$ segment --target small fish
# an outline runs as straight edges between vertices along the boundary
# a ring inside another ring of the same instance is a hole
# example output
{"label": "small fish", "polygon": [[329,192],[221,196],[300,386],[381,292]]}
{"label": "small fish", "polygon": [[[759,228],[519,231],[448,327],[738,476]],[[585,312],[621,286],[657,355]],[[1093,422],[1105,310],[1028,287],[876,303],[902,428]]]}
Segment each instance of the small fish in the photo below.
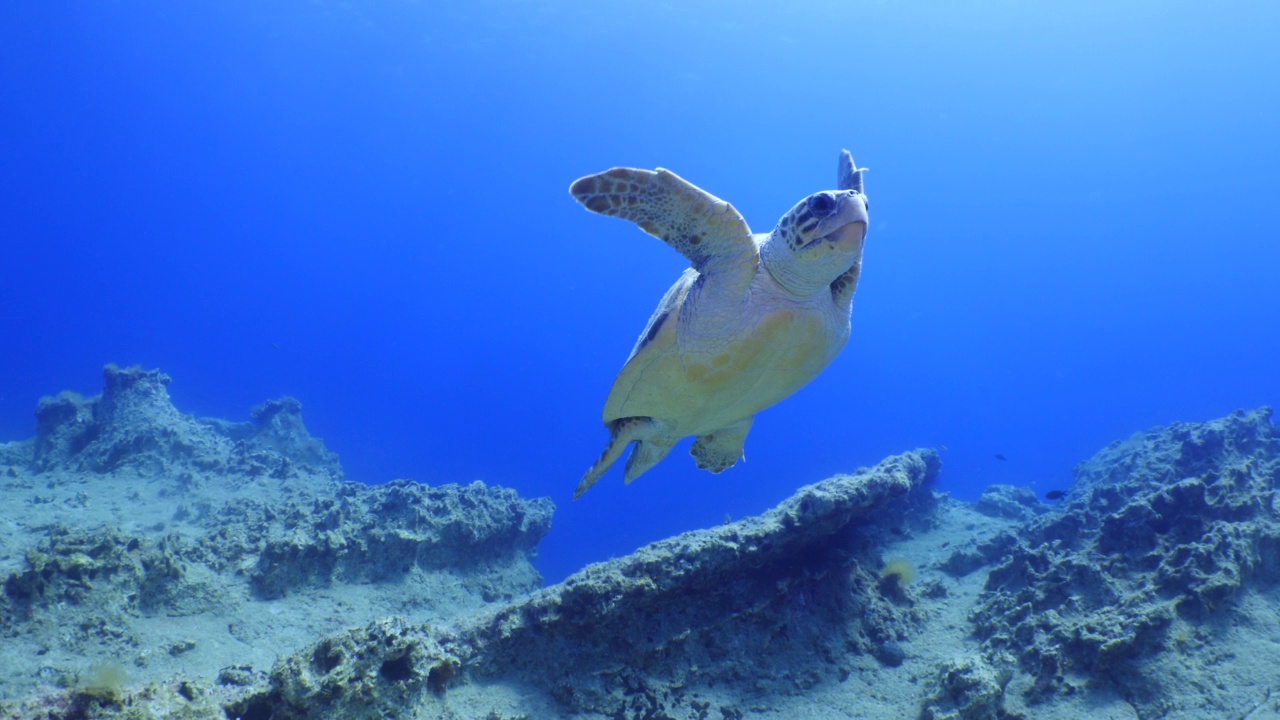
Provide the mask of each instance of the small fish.
{"label": "small fish", "polygon": [[1061,499],[1066,496],[1067,492],[1062,490],[1050,490],[1043,495],[1047,500],[1056,501]]}
{"label": "small fish", "polygon": [[1007,458],[1002,454],[998,453],[994,456],[996,460],[1001,461],[1007,461]]}
{"label": "small fish", "polygon": [[949,448],[944,444],[940,444],[938,447],[940,450],[945,452],[949,451]]}
{"label": "small fish", "polygon": [[270,344],[271,348],[275,350],[279,350],[280,348],[279,344],[275,342],[271,342]]}

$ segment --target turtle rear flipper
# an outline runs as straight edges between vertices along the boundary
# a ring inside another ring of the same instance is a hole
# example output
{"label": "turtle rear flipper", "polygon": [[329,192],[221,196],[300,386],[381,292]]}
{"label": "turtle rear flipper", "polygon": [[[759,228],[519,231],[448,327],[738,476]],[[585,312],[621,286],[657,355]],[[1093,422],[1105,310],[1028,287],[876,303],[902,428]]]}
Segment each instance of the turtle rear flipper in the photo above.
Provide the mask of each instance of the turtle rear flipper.
{"label": "turtle rear flipper", "polygon": [[732,425],[698,437],[689,451],[694,458],[698,468],[717,474],[733,466],[744,454],[744,443],[754,418],[749,417]]}
{"label": "turtle rear flipper", "polygon": [[635,442],[636,446],[628,459],[623,480],[628,484],[641,474],[663,459],[669,452],[675,441],[662,434],[662,424],[649,417],[628,417],[610,421],[607,425],[611,436],[600,457],[582,478],[574,493],[575,500],[594,485],[603,474],[616,462],[628,445]]}
{"label": "turtle rear flipper", "polygon": [[624,484],[629,484],[668,455],[675,442],[657,439],[637,441],[628,459],[624,473]]}

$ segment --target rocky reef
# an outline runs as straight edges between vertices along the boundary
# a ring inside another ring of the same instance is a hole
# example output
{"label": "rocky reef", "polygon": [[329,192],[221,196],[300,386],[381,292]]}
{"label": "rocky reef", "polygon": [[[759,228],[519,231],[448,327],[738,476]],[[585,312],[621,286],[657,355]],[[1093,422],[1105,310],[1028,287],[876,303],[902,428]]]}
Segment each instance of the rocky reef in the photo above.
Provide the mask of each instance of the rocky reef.
{"label": "rocky reef", "polygon": [[[744,699],[799,695],[822,682],[838,683],[853,671],[848,658],[875,655],[892,664],[890,648],[920,623],[899,588],[882,583],[876,538],[886,529],[908,523],[903,511],[931,500],[925,488],[940,468],[936,453],[928,450],[889,458],[876,467],[802,488],[796,495],[764,515],[652,544],[631,556],[590,566],[563,582],[504,607],[484,611],[446,629],[391,619],[324,640],[275,666],[267,688],[244,699],[234,713],[258,712],[273,718],[338,717],[383,717],[410,706],[427,715],[446,711],[445,697],[460,687],[520,686],[534,706],[555,708],[554,713],[614,717],[684,717],[735,716]],[[746,697],[727,704],[715,687],[740,685],[749,681]]]}
{"label": "rocky reef", "polygon": [[1008,553],[991,570],[986,582],[987,593],[973,615],[976,633],[983,641],[989,658],[1008,658],[1024,674],[1025,695],[1033,703],[1101,684],[1141,710],[1143,717],[1163,717],[1178,678],[1152,672],[1151,659],[1170,651],[1184,656],[1184,664],[1207,661],[1190,650],[1212,642],[1237,615],[1244,596],[1273,587],[1280,576],[1280,435],[1271,421],[1270,408],[1199,424],[1178,424],[1117,442],[1076,468],[1076,481],[1066,501],[1047,514],[1019,529]]}
{"label": "rocky reef", "polygon": [[1113,444],[1076,468],[1076,480],[1060,503],[1044,504],[1026,489],[995,485],[973,504],[938,493],[938,453],[919,449],[806,487],[761,516],[678,535],[543,588],[527,559],[550,524],[551,504],[478,483],[433,488],[403,480],[372,487],[343,482],[336,458],[304,431],[298,402],[283,398],[257,409],[252,424],[195,419],[172,410],[161,373],[110,368],[103,398],[58,397],[41,402],[35,440],[0,446],[2,482],[32,513],[0,534],[6,552],[0,633],[17,658],[0,681],[0,716],[51,718],[365,718],[705,720],[862,717],[937,720],[1273,717],[1280,709],[1280,438],[1267,408],[1204,423],[1170,425]]}
{"label": "rocky reef", "polygon": [[18,697],[31,688],[78,688],[103,667],[120,666],[118,676],[134,683],[163,679],[179,669],[208,682],[227,666],[263,668],[320,635],[398,612],[438,619],[520,596],[543,584],[529,558],[550,526],[553,507],[548,499],[525,500],[511,490],[479,484],[430,487],[402,479],[375,487],[344,481],[337,457],[306,432],[298,400],[284,398],[263,403],[246,423],[198,419],[177,412],[168,397],[169,378],[161,372],[107,366],[103,395],[87,399],[67,392],[39,402],[34,440],[0,446],[4,493],[15,511],[0,537],[0,630],[9,656],[26,659],[0,667],[0,699]]}
{"label": "rocky reef", "polygon": [[[199,419],[179,413],[169,399],[167,388],[172,379],[158,371],[108,365],[104,370],[103,394],[87,399],[71,391],[41,399],[36,410],[36,432],[29,464],[36,473],[56,470],[107,473],[127,468],[141,474],[153,475],[200,471],[225,475],[270,476],[279,479],[304,475],[342,479],[338,457],[305,431],[301,418],[301,403],[288,397],[266,402],[252,411],[253,422],[233,423],[217,419]],[[21,463],[23,453],[14,451],[8,457]]]}

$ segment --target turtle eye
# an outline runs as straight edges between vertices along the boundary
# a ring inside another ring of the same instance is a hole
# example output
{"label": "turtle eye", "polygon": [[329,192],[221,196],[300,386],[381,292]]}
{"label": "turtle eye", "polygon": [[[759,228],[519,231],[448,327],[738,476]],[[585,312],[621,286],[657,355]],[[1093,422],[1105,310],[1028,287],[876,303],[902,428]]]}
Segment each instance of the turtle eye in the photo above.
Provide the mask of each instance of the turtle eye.
{"label": "turtle eye", "polygon": [[829,194],[823,193],[811,196],[808,202],[809,210],[814,214],[820,217],[824,217],[828,216],[834,212],[836,205],[835,201]]}

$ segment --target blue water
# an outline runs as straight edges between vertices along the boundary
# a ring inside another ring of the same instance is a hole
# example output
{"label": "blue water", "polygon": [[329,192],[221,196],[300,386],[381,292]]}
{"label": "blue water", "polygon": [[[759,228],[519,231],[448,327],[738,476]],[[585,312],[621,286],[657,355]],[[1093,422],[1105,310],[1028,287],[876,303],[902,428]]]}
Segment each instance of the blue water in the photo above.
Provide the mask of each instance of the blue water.
{"label": "blue water", "polygon": [[[0,440],[31,437],[35,400],[65,388],[96,394],[104,362],[159,367],[173,376],[172,397],[183,412],[239,419],[266,397],[298,396],[309,428],[340,455],[350,479],[373,483],[404,476],[433,484],[481,480],[556,499],[559,510],[538,562],[549,580],[673,533],[759,512],[805,484],[917,446],[946,446],[941,489],[968,499],[994,481],[1063,489],[1075,463],[1136,429],[1280,402],[1280,182],[1279,4],[1272,2],[689,2],[267,3],[241,0],[215,3],[5,3],[0,6]],[[686,264],[676,253],[626,223],[585,213],[565,192],[574,178],[616,165],[667,167],[738,206],[756,231],[766,231],[800,197],[834,186],[836,155],[845,146],[866,167],[872,219],[849,347],[815,383],[758,418],[746,447],[747,461],[716,477],[696,470],[684,447],[629,488],[617,468],[577,503],[570,493],[607,438],[598,416],[610,384],[658,299]]]}

